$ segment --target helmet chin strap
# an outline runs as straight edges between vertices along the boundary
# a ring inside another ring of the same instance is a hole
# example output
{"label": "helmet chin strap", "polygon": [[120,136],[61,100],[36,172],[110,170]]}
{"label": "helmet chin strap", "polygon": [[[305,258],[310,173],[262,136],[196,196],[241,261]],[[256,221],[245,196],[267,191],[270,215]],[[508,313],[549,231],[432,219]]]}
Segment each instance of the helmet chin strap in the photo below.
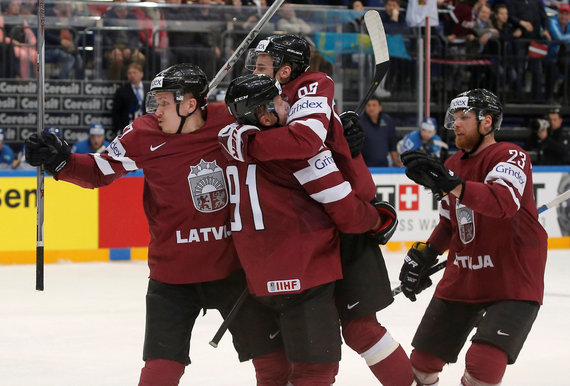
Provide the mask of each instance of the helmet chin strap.
{"label": "helmet chin strap", "polygon": [[198,108],[197,106],[196,109],[190,113],[184,116],[180,114],[179,110],[180,104],[177,104],[176,106],[176,110],[178,115],[181,119],[181,121],[178,129],[176,133],[177,134],[181,134],[182,130],[187,118],[194,114]]}

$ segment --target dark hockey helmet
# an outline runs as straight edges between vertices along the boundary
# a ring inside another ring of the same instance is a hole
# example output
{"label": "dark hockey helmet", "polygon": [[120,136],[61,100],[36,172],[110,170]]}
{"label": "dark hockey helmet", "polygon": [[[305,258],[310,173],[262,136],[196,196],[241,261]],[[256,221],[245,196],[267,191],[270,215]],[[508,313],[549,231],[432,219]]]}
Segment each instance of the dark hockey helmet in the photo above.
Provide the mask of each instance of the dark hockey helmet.
{"label": "dark hockey helmet", "polygon": [[270,111],[274,109],[273,103],[273,99],[277,96],[281,94],[281,88],[279,84],[275,79],[263,74],[249,74],[234,79],[230,84],[227,90],[225,98],[225,102],[230,112],[236,119],[238,123],[255,125],[259,124],[256,114],[258,108],[264,106]]}
{"label": "dark hockey helmet", "polygon": [[445,128],[452,130],[454,129],[454,121],[455,123],[454,113],[462,109],[464,113],[473,110],[476,114],[477,120],[480,121],[487,115],[491,115],[493,119],[493,127],[491,131],[497,131],[500,129],[503,117],[503,107],[501,102],[495,94],[485,89],[473,89],[459,94],[451,102],[446,114],[444,125]]}
{"label": "dark hockey helmet", "polygon": [[155,97],[157,92],[173,92],[175,101],[178,105],[184,98],[184,94],[191,93],[197,100],[200,107],[205,105],[208,91],[208,82],[205,73],[196,65],[185,63],[174,65],[158,73],[152,81],[150,86],[150,90],[147,94],[146,99],[146,111],[153,113],[158,107]]}
{"label": "dark hockey helmet", "polygon": [[255,63],[259,54],[270,54],[273,58],[274,71],[280,68],[283,64],[288,62],[292,64],[292,71],[291,80],[294,79],[309,68],[310,56],[310,47],[308,41],[297,35],[288,34],[286,35],[273,35],[259,42],[255,49],[249,52],[246,67],[250,70],[255,70]]}

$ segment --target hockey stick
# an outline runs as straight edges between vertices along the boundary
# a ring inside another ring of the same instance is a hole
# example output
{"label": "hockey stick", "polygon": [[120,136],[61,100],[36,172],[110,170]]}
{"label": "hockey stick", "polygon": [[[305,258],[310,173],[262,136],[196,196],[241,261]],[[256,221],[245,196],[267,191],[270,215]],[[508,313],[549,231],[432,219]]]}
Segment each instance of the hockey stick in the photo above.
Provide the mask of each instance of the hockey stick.
{"label": "hockey stick", "polygon": [[244,290],[236,301],[232,308],[218,329],[216,333],[212,339],[209,343],[212,347],[217,348],[219,342],[231,323],[235,318],[235,317],[245,301],[249,294],[248,288],[245,288]]}
{"label": "hockey stick", "polygon": [[244,39],[240,45],[236,48],[234,52],[210,82],[207,96],[210,97],[217,88],[219,84],[230,71],[239,58],[248,48],[251,43],[252,43],[268,20],[275,14],[277,10],[285,0],[276,0],[267,10],[266,12]]}
{"label": "hockey stick", "polygon": [[[38,166],[37,171],[36,204],[37,211],[36,250],[36,290],[40,291],[44,291],[44,170],[43,166]],[[38,113],[37,134],[41,135],[44,123],[44,92],[45,62],[44,58],[45,38],[45,4],[44,0],[37,0],[38,10],[37,21],[38,19],[37,56],[38,74],[37,78],[38,86]]]}
{"label": "hockey stick", "polygon": [[356,114],[361,115],[368,101],[375,91],[387,72],[389,67],[389,55],[386,37],[382,21],[377,11],[371,10],[364,15],[365,24],[369,35],[375,58],[375,70],[373,82],[366,94],[356,109]]}
{"label": "hockey stick", "polygon": [[[563,193],[547,203],[537,208],[539,214],[540,214],[549,209],[557,206],[566,200],[570,199],[570,189]],[[444,260],[432,266],[427,272],[427,276],[430,276],[444,268],[445,268],[447,260]],[[402,292],[402,285],[399,285],[392,290],[392,295],[394,296]]]}

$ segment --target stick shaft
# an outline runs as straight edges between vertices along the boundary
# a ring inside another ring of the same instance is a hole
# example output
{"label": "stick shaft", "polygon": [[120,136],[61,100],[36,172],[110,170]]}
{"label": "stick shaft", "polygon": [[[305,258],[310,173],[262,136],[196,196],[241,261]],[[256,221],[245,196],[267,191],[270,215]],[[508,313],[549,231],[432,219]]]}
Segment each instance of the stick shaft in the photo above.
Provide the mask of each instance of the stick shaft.
{"label": "stick shaft", "polygon": [[[43,291],[44,287],[44,172],[43,167],[39,166],[37,170],[36,205],[37,209],[36,250],[36,290]],[[45,5],[44,0],[38,0],[38,26],[37,49],[38,53],[37,58],[37,63],[38,73],[37,77],[38,99],[38,118],[37,131],[39,135],[43,131],[44,119],[44,100],[45,58]]]}
{"label": "stick shaft", "polygon": [[285,0],[276,0],[263,16],[244,39],[240,45],[236,48],[234,52],[213,78],[209,85],[208,97],[211,96],[225,76],[228,74],[241,55],[247,50],[249,46],[254,40],[268,20],[273,16],[284,1]]}
{"label": "stick shaft", "polygon": [[248,288],[245,288],[243,292],[242,292],[234,305],[218,329],[212,340],[208,343],[215,348],[217,347],[219,342],[227,330],[229,326],[241,308],[249,294]]}

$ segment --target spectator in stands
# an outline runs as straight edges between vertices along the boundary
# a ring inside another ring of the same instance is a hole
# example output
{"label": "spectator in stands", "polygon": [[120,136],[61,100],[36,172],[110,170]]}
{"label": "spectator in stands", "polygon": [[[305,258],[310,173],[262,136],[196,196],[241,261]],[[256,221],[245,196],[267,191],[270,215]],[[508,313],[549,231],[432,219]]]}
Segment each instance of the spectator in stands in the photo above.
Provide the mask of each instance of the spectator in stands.
{"label": "spectator in stands", "polygon": [[[183,62],[192,63],[198,65],[206,74],[209,78],[213,77],[220,65],[221,53],[221,49],[217,39],[220,32],[218,23],[224,19],[223,12],[212,9],[216,5],[210,0],[198,0],[195,4],[199,5],[190,9],[182,7],[165,9],[165,16],[169,23],[172,20],[195,21],[208,26],[207,28],[202,27],[200,31],[193,30],[186,32],[169,32],[169,47],[174,48],[173,55],[176,63]],[[180,4],[182,0],[169,0],[169,1]],[[181,12],[180,14],[172,11],[177,10]],[[192,12],[186,13],[187,9]],[[170,41],[171,36],[174,40]],[[208,21],[212,24],[206,24]]]}
{"label": "spectator in stands", "polygon": [[309,35],[312,31],[312,27],[307,24],[304,20],[297,17],[294,9],[292,5],[288,3],[283,3],[278,13],[280,17],[277,23],[277,29],[286,33],[301,35]]}
{"label": "spectator in stands", "polygon": [[[168,47],[169,49],[168,34],[166,28],[166,18],[162,7],[154,6],[141,6],[133,8],[133,12],[136,16],[140,30],[139,35],[140,39],[147,51],[147,68],[152,72],[158,72],[158,69],[168,66]],[[161,0],[148,0],[152,3],[159,3]],[[147,0],[140,0],[141,3],[147,2]]]}
{"label": "spectator in stands", "polygon": [[493,26],[499,33],[499,41],[501,49],[501,60],[497,60],[497,75],[500,81],[499,85],[500,89],[508,88],[511,92],[515,90],[515,84],[517,77],[516,67],[515,63],[513,41],[522,35],[522,30],[514,26],[509,19],[508,8],[506,4],[500,3],[495,6],[493,21]]}
{"label": "spectator in stands", "polygon": [[4,35],[5,33],[4,43],[13,46],[15,58],[19,61],[19,70],[16,77],[23,79],[28,79],[34,77],[37,69],[37,54],[36,45],[37,41],[34,33],[30,27],[26,19],[20,19],[20,17],[28,15],[21,10],[21,0],[10,0],[3,5],[3,14],[5,18],[3,20]]}
{"label": "spectator in stands", "polygon": [[508,5],[509,16],[515,25],[521,29],[522,33],[521,38],[514,41],[515,61],[517,69],[517,77],[515,95],[519,97],[526,97],[525,92],[525,82],[526,74],[525,70],[528,69],[532,75],[531,92],[532,101],[537,101],[544,100],[544,94],[542,88],[543,77],[542,58],[529,58],[528,54],[530,41],[551,40],[548,21],[542,2],[539,0],[509,0]]}
{"label": "spectator in stands", "polygon": [[[393,39],[391,48],[397,44],[400,44],[399,49],[407,52],[410,48],[409,41],[409,36],[412,32],[406,23],[404,14],[400,12],[400,0],[387,0],[385,4],[385,9],[379,12],[386,34],[391,35]],[[379,96],[386,95],[391,95],[392,92],[396,91],[396,87],[403,88],[412,86],[414,70],[414,66],[411,60],[396,56],[391,53],[389,68],[389,75],[385,79],[385,85],[381,84],[386,91],[380,92]]]}
{"label": "spectator in stands", "polygon": [[366,33],[364,22],[364,6],[362,1],[358,0],[353,0],[348,3],[348,8],[356,12],[354,13],[361,13],[360,15],[348,23],[343,26],[343,32],[354,33]]}
{"label": "spectator in stands", "polygon": [[376,96],[372,96],[366,105],[365,112],[361,117],[361,124],[365,133],[366,137],[363,148],[361,152],[368,167],[403,166],[396,150],[397,136],[394,121],[390,116],[382,111],[382,101]]}
{"label": "spectator in stands", "polygon": [[131,63],[128,68],[127,74],[128,82],[116,90],[113,100],[112,114],[113,130],[113,136],[117,135],[129,124],[136,118],[146,113],[145,104],[145,93],[149,90],[145,90],[142,81],[144,75],[142,66],[137,63]]}
{"label": "spectator in stands", "polygon": [[74,153],[86,154],[93,153],[103,153],[109,144],[110,143],[104,140],[105,131],[104,126],[100,123],[95,123],[90,126],[89,133],[89,137],[82,141],[77,142],[72,148],[71,151]]}
{"label": "spectator in stands", "polygon": [[568,129],[563,127],[563,119],[559,109],[553,109],[548,115],[548,119],[550,124],[548,128],[544,129],[540,129],[535,133],[538,137],[538,165],[566,165],[570,164],[570,134]]}
{"label": "spectator in stands", "polygon": [[[471,3],[467,0],[460,0],[449,14],[447,14],[444,20],[444,28],[443,32],[446,37],[448,50],[447,56],[451,59],[462,60],[467,58],[468,48],[477,43],[476,42],[473,30],[476,20],[473,14]],[[453,94],[457,94],[462,90],[468,87],[468,83],[471,79],[471,74],[465,65],[457,64],[451,64],[446,74],[446,89]]]}
{"label": "spectator in stands", "polygon": [[568,64],[568,57],[570,54],[570,4],[560,4],[558,14],[549,18],[549,22],[552,40],[559,42],[554,42],[549,45],[549,49],[547,57],[545,61],[545,96],[547,101],[552,100],[555,93],[562,88],[558,87],[563,83],[563,79],[560,79],[560,74],[564,74],[564,70]]}
{"label": "spectator in stands", "polygon": [[436,133],[437,125],[437,121],[431,117],[425,117],[422,121],[419,130],[415,130],[408,134],[401,140],[398,142],[397,147],[398,155],[409,150],[417,150],[422,151],[429,155],[432,155],[439,158],[442,146],[443,145],[447,146]]}
{"label": "spectator in stands", "polygon": [[[496,56],[500,53],[499,38],[499,31],[492,25],[491,16],[492,12],[490,7],[487,3],[483,3],[477,8],[475,24],[473,28],[475,39],[470,46],[471,50],[467,53],[476,58],[489,59],[491,55]],[[472,72],[470,88],[479,88],[492,89],[496,88],[497,80],[496,74],[498,65],[496,60],[489,65],[474,66]]]}
{"label": "spectator in stands", "polygon": [[[72,15],[72,9],[70,3],[58,1],[46,7],[45,15],[54,21],[46,23],[45,36],[45,62],[55,64],[59,69],[59,79],[82,79],[84,74],[84,66],[82,58],[78,53],[75,41],[76,39],[76,31],[72,28],[61,28],[61,26],[69,26]],[[52,26],[58,26],[54,29]]]}
{"label": "spectator in stands", "polygon": [[0,129],[0,169],[7,169],[11,168],[14,160],[14,155],[13,150],[9,146],[4,144],[5,136],[5,131],[2,129]]}
{"label": "spectator in stands", "polygon": [[[103,48],[104,56],[107,62],[108,76],[110,80],[120,80],[124,77],[123,73],[129,64],[133,62],[140,64],[144,69],[145,61],[145,56],[141,51],[143,47],[136,30],[126,30],[102,31]],[[103,25],[113,27],[137,28],[138,22],[135,14],[123,4],[118,4],[108,10],[102,15]],[[126,3],[126,0],[114,0],[115,3]]]}
{"label": "spectator in stands", "polygon": [[0,78],[10,78],[15,77],[18,73],[18,66],[19,62],[15,55],[14,48],[11,43],[11,39],[5,33],[4,16],[3,18],[1,7],[0,8],[0,55],[3,59],[0,62]]}

